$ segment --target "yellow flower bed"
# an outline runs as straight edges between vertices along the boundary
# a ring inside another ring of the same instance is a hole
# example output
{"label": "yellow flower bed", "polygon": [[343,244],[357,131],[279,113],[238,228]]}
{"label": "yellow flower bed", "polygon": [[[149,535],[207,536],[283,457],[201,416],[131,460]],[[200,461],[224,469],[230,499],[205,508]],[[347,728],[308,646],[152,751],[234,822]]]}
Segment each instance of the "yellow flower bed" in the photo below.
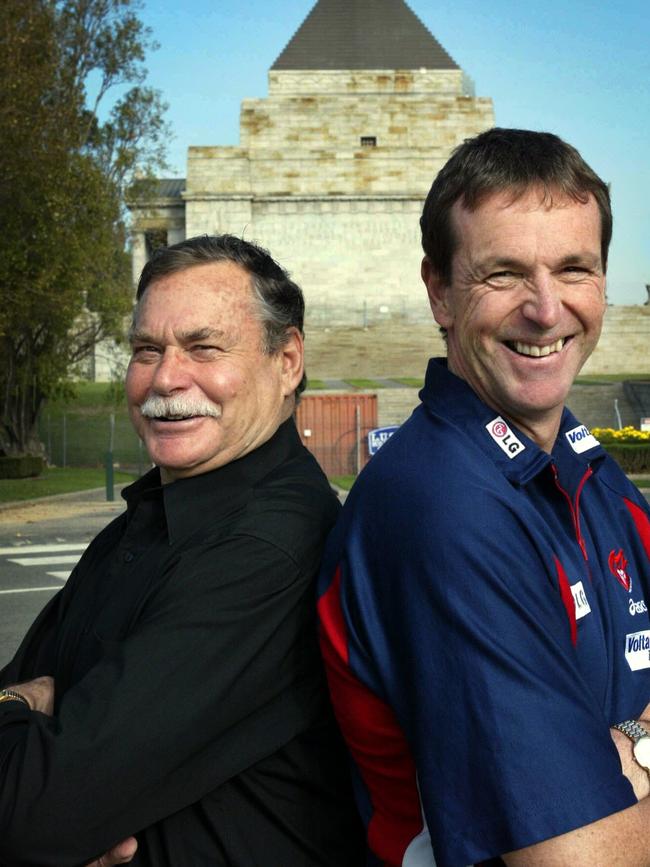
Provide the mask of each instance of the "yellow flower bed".
{"label": "yellow flower bed", "polygon": [[641,431],[631,426],[627,426],[617,430],[610,428],[593,428],[590,433],[603,444],[613,443],[630,444],[639,444],[650,443],[650,431]]}

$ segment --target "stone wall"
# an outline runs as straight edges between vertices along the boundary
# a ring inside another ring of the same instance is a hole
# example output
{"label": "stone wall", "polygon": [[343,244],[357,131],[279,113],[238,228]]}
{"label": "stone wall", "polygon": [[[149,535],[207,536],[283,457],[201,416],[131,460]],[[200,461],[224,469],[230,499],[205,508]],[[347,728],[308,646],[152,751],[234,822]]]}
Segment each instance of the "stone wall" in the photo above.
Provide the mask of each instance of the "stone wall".
{"label": "stone wall", "polygon": [[[189,148],[185,201],[187,237],[204,233],[232,232],[267,246],[303,288],[311,322],[325,324],[366,324],[379,318],[428,319],[426,298],[419,285],[420,244],[417,220],[432,180],[456,144],[494,124],[492,101],[467,95],[462,70],[394,71],[270,72],[268,98],[244,100],[241,108],[240,147],[193,147]],[[361,146],[361,137],[373,137],[377,146]]]}
{"label": "stone wall", "polygon": [[[611,427],[615,429],[619,427],[616,409],[618,408],[622,425],[631,425],[638,428],[640,423],[639,417],[627,400],[623,392],[623,383],[591,384],[578,383],[573,386],[567,401],[568,406],[576,417],[589,428],[598,427]],[[403,423],[419,403],[418,388],[398,389],[377,389],[378,425],[383,426]]]}
{"label": "stone wall", "polygon": [[[400,265],[408,261],[406,256],[396,264],[388,257],[378,258],[358,273],[363,273],[363,294],[368,300],[365,306],[352,296],[362,294],[360,289],[349,298],[327,295],[328,276],[336,283],[336,263],[328,263],[324,257],[319,266],[323,268],[322,297],[315,297],[319,293],[307,293],[308,305],[306,321],[306,365],[309,376],[315,379],[337,379],[353,377],[422,377],[429,357],[445,354],[444,343],[429,311],[423,286],[406,287],[402,295],[387,292],[384,287],[391,277],[397,281],[401,274]],[[583,375],[617,374],[650,375],[650,306],[617,306],[607,308],[604,327],[598,347],[583,369]],[[598,405],[605,403],[609,406],[607,420],[588,423],[612,425],[614,399],[618,399],[624,423],[639,425],[636,415],[627,416],[626,402],[620,384],[580,386],[582,397],[576,413],[577,417],[591,418],[591,402]],[[119,357],[124,361],[122,350],[101,345],[96,354],[95,375],[98,382],[111,379],[111,368]],[[408,256],[413,260],[411,272],[419,260],[419,252],[411,250]],[[299,263],[293,274],[299,278]]]}
{"label": "stone wall", "polygon": [[[414,285],[408,299],[412,313],[410,320],[402,318],[398,304],[383,315],[370,305],[365,312],[369,325],[363,326],[364,310],[356,308],[357,326],[336,325],[337,315],[333,309],[329,326],[321,320],[316,310],[312,311],[307,320],[306,350],[309,374],[314,378],[369,377],[398,377],[423,375],[428,357],[445,354],[444,344],[426,304],[426,293],[423,285]],[[581,372],[585,375],[614,374],[650,374],[650,306],[609,306],[606,312],[603,330],[598,346]],[[415,308],[415,298],[421,303],[421,307]]]}
{"label": "stone wall", "polygon": [[583,369],[583,374],[616,374],[620,373],[641,374],[650,373],[650,306],[617,306],[608,306],[605,317],[602,334],[596,350]]}
{"label": "stone wall", "polygon": [[[361,149],[371,153],[384,148],[414,148],[429,152],[437,148],[447,153],[464,136],[483,130],[493,122],[492,100],[451,94],[418,94],[407,96],[395,95],[388,97],[380,94],[344,95],[329,95],[279,98],[274,100],[246,100],[242,103],[240,129],[242,147],[249,148],[251,157],[262,151],[282,151],[280,158],[294,158],[296,148],[300,151],[316,151],[316,158],[331,148],[341,150],[343,156],[347,150],[359,151],[362,136],[376,136],[376,148],[366,147]],[[287,147],[294,149],[285,153]]]}
{"label": "stone wall", "polygon": [[415,70],[271,70],[268,76],[269,96],[281,96],[301,94],[392,93],[447,93],[469,95],[466,76],[461,69],[436,70],[432,69]]}

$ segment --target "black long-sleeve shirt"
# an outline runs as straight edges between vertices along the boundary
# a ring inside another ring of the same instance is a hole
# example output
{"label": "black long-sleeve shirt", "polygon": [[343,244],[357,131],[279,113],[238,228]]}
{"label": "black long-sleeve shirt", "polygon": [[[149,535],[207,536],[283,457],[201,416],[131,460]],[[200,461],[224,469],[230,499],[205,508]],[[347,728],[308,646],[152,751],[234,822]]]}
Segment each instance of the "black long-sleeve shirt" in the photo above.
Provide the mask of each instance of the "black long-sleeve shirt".
{"label": "black long-sleeve shirt", "polygon": [[291,420],[267,443],[243,458],[211,472],[162,486],[156,469],[124,491],[128,509],[93,540],[62,591],[46,606],[0,679],[3,685],[50,674],[56,681],[56,702],[52,718],[11,702],[0,704],[0,864],[61,867],[84,864],[133,833],[140,845],[132,864],[177,867],[346,867],[363,863],[341,746],[331,718],[316,641],[313,583],[325,535],[337,515],[337,504],[317,464],[301,444]]}

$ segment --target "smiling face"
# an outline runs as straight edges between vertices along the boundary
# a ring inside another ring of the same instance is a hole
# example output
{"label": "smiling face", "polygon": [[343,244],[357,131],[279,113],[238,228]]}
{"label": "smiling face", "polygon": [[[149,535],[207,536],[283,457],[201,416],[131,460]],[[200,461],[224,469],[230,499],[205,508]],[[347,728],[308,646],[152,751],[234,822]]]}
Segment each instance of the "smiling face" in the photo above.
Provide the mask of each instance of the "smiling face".
{"label": "smiling face", "polygon": [[207,472],[248,453],[269,439],[294,408],[293,393],[301,378],[303,366],[302,338],[296,329],[290,329],[288,343],[270,355],[263,351],[263,334],[248,273],[237,264],[225,261],[195,266],[154,280],[147,288],[138,305],[132,339],[132,355],[126,376],[126,391],[131,421],[145,444],[153,462],[160,467],[163,483]]}
{"label": "smiling face", "polygon": [[436,321],[448,331],[448,368],[466,381],[486,404],[516,423],[545,449],[552,447],[565,400],[576,375],[597,344],[605,308],[605,279],[601,259],[601,230],[598,206],[591,195],[585,204],[558,196],[550,205],[542,200],[541,192],[533,188],[514,201],[509,193],[493,194],[471,212],[456,203],[451,212],[458,245],[453,258],[450,285],[444,285],[425,258],[422,271]]}

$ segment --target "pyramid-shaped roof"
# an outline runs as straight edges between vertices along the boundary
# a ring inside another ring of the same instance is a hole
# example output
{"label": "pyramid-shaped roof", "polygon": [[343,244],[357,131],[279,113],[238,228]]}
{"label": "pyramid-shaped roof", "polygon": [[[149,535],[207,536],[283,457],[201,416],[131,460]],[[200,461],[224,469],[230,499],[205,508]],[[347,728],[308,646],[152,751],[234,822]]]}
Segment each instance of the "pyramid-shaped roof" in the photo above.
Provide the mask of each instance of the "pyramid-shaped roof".
{"label": "pyramid-shaped roof", "polygon": [[410,69],[458,69],[459,67],[412,10],[403,0],[318,0],[271,68],[275,70]]}

